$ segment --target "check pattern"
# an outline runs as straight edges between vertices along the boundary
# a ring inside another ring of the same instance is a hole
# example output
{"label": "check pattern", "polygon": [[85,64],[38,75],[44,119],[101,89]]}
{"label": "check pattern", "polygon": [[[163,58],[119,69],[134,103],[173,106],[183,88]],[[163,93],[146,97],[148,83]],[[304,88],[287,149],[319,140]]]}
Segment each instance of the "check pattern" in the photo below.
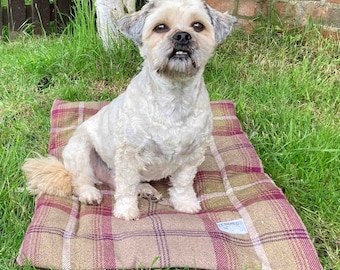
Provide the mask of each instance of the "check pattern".
{"label": "check pattern", "polygon": [[[282,192],[264,171],[262,164],[249,140],[241,128],[240,123],[235,114],[235,107],[231,101],[211,102],[214,119],[213,139],[207,151],[205,161],[200,167],[195,179],[194,185],[203,209],[198,214],[185,214],[176,211],[169,205],[167,191],[168,183],[167,179],[151,183],[166,197],[162,202],[155,204],[143,199],[138,202],[142,214],[139,220],[129,222],[117,219],[112,214],[114,202],[113,192],[104,186],[100,187],[104,199],[100,206],[89,206],[80,204],[76,198],[63,198],[45,195],[37,197],[34,216],[28,228],[17,259],[19,265],[31,264],[40,268],[67,269],[123,269],[158,267],[187,267],[199,269],[322,269],[311,241],[301,220]],[[94,102],[70,102],[55,100],[51,112],[50,154],[60,157],[63,148],[77,126],[108,103]],[[241,220],[247,231],[240,233],[236,220]],[[220,230],[216,223],[226,222],[226,231]]]}

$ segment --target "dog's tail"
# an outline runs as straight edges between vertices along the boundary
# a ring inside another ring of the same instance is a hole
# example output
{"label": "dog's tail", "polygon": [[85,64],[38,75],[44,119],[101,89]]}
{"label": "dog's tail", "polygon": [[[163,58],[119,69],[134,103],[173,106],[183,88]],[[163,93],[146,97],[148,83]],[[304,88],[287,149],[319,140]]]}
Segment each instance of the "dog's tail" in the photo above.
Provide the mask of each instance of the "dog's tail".
{"label": "dog's tail", "polygon": [[40,156],[37,158],[31,158],[26,160],[22,168],[26,176],[27,180],[27,188],[30,193],[35,195],[46,194],[59,196],[63,197],[72,195],[72,184],[71,177],[70,173],[66,170],[62,162],[57,159],[56,157],[52,156],[44,157]]}

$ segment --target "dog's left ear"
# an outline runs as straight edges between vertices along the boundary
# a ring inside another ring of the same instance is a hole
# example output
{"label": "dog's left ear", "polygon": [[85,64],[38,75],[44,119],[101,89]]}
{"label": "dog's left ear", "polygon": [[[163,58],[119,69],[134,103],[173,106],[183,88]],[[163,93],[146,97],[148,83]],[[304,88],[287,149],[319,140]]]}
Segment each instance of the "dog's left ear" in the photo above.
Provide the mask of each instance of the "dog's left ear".
{"label": "dog's left ear", "polygon": [[214,28],[215,34],[215,39],[217,44],[219,44],[229,35],[231,31],[233,26],[237,21],[236,17],[230,15],[226,12],[227,13],[222,13],[214,9],[207,5],[207,8]]}
{"label": "dog's left ear", "polygon": [[145,22],[146,17],[153,5],[152,3],[147,3],[140,11],[129,14],[128,14],[124,16],[118,20],[118,26],[120,31],[128,38],[134,41],[138,46],[142,46],[142,35],[143,29]]}

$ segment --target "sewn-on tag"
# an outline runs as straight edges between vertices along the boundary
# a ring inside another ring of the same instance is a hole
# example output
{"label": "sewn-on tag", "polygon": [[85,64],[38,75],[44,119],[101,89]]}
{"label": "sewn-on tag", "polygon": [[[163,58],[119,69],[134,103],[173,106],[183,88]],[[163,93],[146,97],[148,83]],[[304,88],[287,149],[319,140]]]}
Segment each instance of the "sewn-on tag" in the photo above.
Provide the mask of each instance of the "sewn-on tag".
{"label": "sewn-on tag", "polygon": [[216,223],[219,229],[222,231],[232,234],[247,234],[248,232],[244,223],[243,219],[239,219],[230,221],[224,222],[222,222]]}

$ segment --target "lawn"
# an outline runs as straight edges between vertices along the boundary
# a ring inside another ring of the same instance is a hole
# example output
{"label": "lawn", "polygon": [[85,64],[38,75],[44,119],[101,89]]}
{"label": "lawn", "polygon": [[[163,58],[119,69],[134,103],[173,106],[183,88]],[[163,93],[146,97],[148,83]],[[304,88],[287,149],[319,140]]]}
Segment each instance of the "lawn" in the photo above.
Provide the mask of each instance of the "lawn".
{"label": "lawn", "polygon": [[[230,99],[236,104],[237,114],[245,130],[263,162],[266,171],[284,192],[291,204],[295,207],[305,224],[315,246],[324,269],[340,269],[340,56],[340,43],[322,38],[318,28],[308,25],[305,30],[280,28],[263,25],[249,35],[237,30],[220,46],[206,68],[205,77],[211,100]],[[20,168],[25,158],[34,156],[35,152],[47,154],[49,127],[49,112],[54,98],[88,101],[110,100],[123,90],[140,68],[141,59],[137,50],[131,42],[123,40],[106,53],[96,35],[93,14],[83,13],[59,36],[33,38],[26,34],[15,41],[0,40],[0,233],[1,237],[0,254],[0,269],[16,269],[15,258],[33,213],[35,199],[25,191],[25,180]]]}

